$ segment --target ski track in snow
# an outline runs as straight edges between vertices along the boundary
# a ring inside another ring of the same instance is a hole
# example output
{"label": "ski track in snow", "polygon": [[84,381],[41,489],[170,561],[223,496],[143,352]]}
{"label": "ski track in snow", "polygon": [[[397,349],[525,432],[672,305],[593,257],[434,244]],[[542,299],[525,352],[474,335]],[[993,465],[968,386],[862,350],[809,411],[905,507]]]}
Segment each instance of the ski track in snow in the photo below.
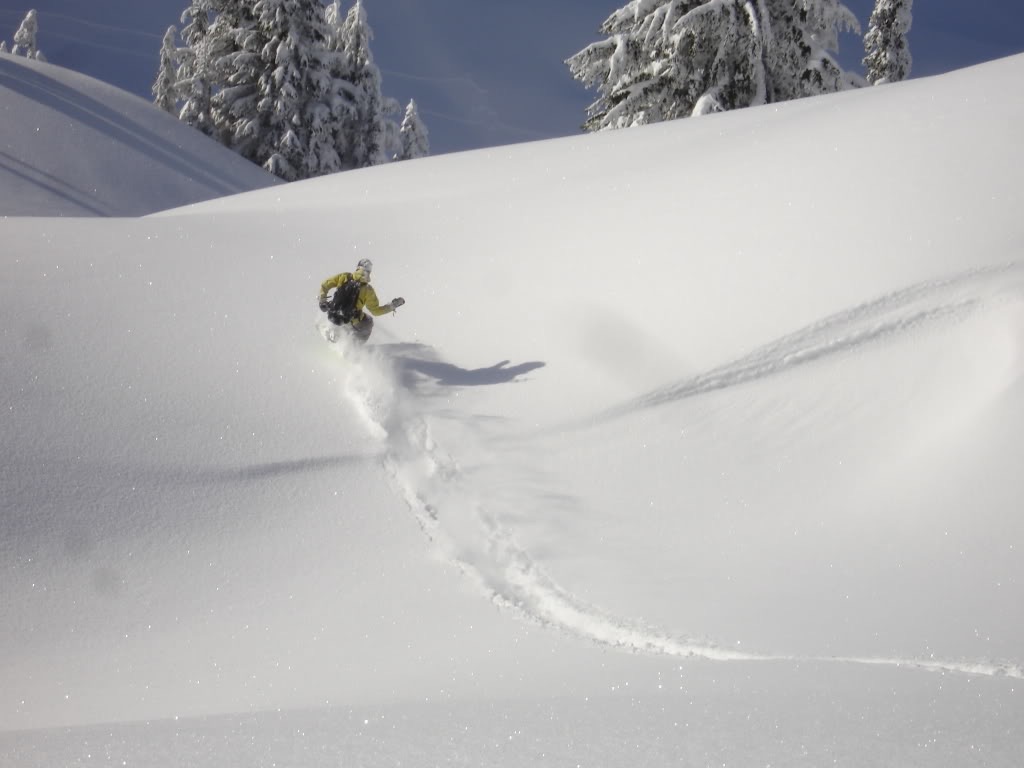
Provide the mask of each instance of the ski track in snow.
{"label": "ski track in snow", "polygon": [[[343,343],[335,347],[345,360],[341,390],[373,437],[386,445],[384,467],[391,481],[442,558],[455,567],[497,606],[530,622],[587,641],[630,652],[725,661],[768,661],[825,662],[896,667],[923,671],[1024,679],[1024,665],[1011,661],[796,655],[744,652],[720,647],[709,640],[670,634],[628,619],[612,616],[570,594],[553,582],[488,511],[455,460],[434,440],[426,417],[406,410],[388,361],[370,348],[359,349]],[[599,421],[612,420],[632,412],[747,383],[920,328],[930,323],[960,320],[996,296],[1006,277],[1024,276],[1024,263],[1014,263],[912,286],[826,318],[722,367],[652,392],[599,414]],[[595,425],[592,418],[578,427]]]}

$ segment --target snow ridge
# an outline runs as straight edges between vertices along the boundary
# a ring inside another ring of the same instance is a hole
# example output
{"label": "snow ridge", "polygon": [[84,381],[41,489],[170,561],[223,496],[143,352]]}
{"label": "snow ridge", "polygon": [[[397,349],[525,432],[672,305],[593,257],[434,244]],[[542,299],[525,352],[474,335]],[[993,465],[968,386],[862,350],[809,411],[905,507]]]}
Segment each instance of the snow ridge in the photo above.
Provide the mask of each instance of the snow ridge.
{"label": "snow ridge", "polygon": [[739,359],[709,371],[653,391],[610,409],[587,421],[588,425],[610,421],[638,411],[763,379],[832,356],[851,353],[871,343],[882,342],[936,323],[960,321],[992,299],[994,289],[1009,272],[1024,275],[1024,264],[1016,262],[1001,266],[971,271],[944,279],[917,284],[825,318],[766,345]]}
{"label": "snow ridge", "polygon": [[[668,633],[629,619],[613,616],[573,595],[554,582],[516,542],[513,534],[490,513],[457,461],[433,437],[428,416],[410,411],[387,359],[343,343],[336,348],[346,360],[342,387],[346,398],[363,419],[370,434],[385,445],[383,466],[395,489],[442,560],[457,569],[490,601],[522,619],[585,641],[629,652],[722,661],[782,661],[823,662],[882,666],[967,675],[1024,679],[1024,665],[1008,661],[928,659],[776,654],[724,648],[707,639]],[[944,281],[921,284],[826,319],[766,347],[736,363],[679,385],[649,394],[619,411],[610,411],[608,417],[751,380],[931,322],[958,317],[980,304],[980,295],[950,297],[950,291],[983,286],[987,278],[1009,270],[1024,270],[1024,265],[1011,265],[994,270],[984,270]]]}

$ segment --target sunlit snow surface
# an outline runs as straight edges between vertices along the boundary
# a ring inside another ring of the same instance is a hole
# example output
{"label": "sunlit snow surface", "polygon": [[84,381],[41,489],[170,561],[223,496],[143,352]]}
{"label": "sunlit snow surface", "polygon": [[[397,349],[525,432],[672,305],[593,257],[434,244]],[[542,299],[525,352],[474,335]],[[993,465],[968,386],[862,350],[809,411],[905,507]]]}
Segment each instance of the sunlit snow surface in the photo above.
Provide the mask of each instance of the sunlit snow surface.
{"label": "sunlit snow surface", "polygon": [[[244,194],[134,220],[4,219],[0,287],[0,448],[3,452],[0,566],[0,764],[33,765],[774,765],[1016,766],[1024,763],[1024,522],[1019,464],[1024,423],[1024,227],[1019,219],[1022,103],[1005,97],[1021,77],[1020,57],[939,78],[635,130],[434,158]],[[321,280],[370,256],[380,299],[407,298],[397,315],[380,318],[367,347],[324,341],[314,299]]]}

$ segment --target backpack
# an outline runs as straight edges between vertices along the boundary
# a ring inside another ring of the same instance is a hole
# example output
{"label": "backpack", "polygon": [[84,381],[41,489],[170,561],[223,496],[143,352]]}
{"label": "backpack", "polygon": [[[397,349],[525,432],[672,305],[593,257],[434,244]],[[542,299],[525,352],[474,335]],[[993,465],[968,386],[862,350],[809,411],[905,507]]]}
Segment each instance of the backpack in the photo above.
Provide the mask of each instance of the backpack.
{"label": "backpack", "polygon": [[346,281],[336,289],[332,302],[332,312],[340,317],[343,323],[349,323],[354,319],[357,313],[357,305],[361,288],[365,285],[350,275]]}

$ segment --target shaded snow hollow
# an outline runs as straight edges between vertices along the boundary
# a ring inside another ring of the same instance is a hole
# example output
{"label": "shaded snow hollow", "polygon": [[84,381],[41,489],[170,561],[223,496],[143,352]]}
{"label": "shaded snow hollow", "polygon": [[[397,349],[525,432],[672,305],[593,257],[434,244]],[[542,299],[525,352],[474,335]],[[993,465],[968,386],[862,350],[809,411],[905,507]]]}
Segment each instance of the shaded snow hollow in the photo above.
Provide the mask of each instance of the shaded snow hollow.
{"label": "shaded snow hollow", "polygon": [[[1004,98],[1023,74],[1022,56],[936,78],[640,129],[431,158],[218,199],[140,219],[6,218],[0,289],[0,484],[0,764],[52,766],[114,761],[152,765],[784,765],[1016,766],[1023,762],[1024,483],[1018,470],[1024,414],[1024,229],[1019,218],[1022,103]],[[398,315],[381,318],[366,349],[325,343],[313,299],[321,279],[370,256],[379,293],[408,299]]]}

